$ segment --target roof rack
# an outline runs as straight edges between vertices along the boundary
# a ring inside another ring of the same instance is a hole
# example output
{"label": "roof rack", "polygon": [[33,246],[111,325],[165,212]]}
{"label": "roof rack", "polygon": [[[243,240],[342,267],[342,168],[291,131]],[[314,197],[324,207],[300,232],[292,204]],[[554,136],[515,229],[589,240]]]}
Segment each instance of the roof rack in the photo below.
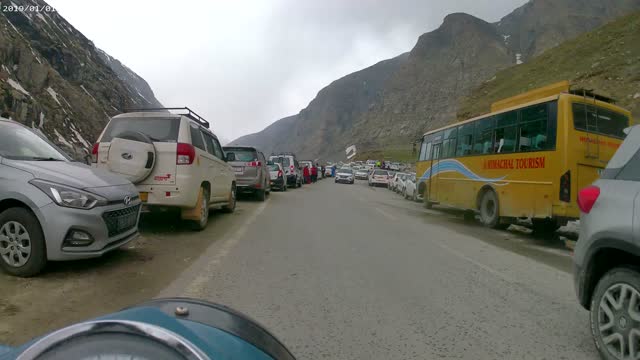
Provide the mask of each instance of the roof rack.
{"label": "roof rack", "polygon": [[205,127],[210,129],[210,123],[202,117],[189,108],[187,107],[172,107],[170,108],[154,108],[132,109],[125,109],[125,113],[130,112],[134,112],[157,111],[186,111],[186,113],[178,113],[175,115],[182,115],[187,117],[199,123]]}
{"label": "roof rack", "polygon": [[568,92],[570,94],[585,97],[593,98],[597,100],[613,104],[617,103],[616,102],[616,100],[612,98],[608,97],[604,95],[595,93],[594,89],[574,88],[570,88]]}

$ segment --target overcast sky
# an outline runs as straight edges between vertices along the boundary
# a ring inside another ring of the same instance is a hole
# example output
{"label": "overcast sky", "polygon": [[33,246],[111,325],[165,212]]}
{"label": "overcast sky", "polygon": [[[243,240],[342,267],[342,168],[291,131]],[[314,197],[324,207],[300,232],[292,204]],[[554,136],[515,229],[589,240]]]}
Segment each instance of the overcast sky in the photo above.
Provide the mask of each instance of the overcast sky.
{"label": "overcast sky", "polygon": [[214,132],[229,140],[260,130],[280,118],[297,113],[313,99],[319,90],[335,79],[412,49],[419,35],[439,27],[445,15],[454,12],[466,12],[488,21],[496,21],[527,1],[523,0],[223,0],[49,0],[59,13],[99,47],[134,70],[149,83],[158,99],[166,106],[188,106],[212,122]]}

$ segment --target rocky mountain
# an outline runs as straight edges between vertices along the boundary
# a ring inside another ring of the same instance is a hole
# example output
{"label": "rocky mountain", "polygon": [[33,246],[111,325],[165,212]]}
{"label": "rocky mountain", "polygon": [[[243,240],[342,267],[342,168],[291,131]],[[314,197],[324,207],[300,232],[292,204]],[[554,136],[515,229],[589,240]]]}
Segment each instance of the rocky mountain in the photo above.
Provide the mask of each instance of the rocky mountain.
{"label": "rocky mountain", "polygon": [[310,104],[298,114],[281,119],[269,126],[259,133],[248,135],[232,141],[229,145],[251,145],[259,147],[264,152],[268,154],[279,151],[295,151],[300,158],[315,158],[320,154],[326,153],[328,144],[332,150],[336,148],[336,144],[344,143],[353,126],[353,121],[361,114],[369,110],[381,97],[383,87],[387,82],[392,74],[407,61],[408,54],[403,54],[395,58],[383,61],[363,70],[353,73],[335,81],[321,90]]}
{"label": "rocky mountain", "polygon": [[553,48],[532,59],[530,62],[498,72],[495,77],[476,88],[460,104],[458,118],[463,119],[489,112],[491,103],[536,88],[563,80],[569,80],[576,88],[595,89],[599,93],[615,99],[617,104],[631,111],[636,119],[640,114],[640,12],[635,12]]}
{"label": "rocky mountain", "polygon": [[[55,11],[45,11],[47,4],[41,0],[13,0],[12,8],[23,6],[23,11],[0,11],[0,111],[2,116],[11,118],[40,130],[55,143],[77,158],[83,158],[90,150],[92,145],[110,117],[128,108],[160,107],[148,84],[131,70],[99,49]],[[36,5],[40,11],[32,11]]]}
{"label": "rocky mountain", "polygon": [[[297,115],[275,123],[261,132],[237,139],[233,143],[258,145],[269,151],[273,149],[287,149],[306,157],[343,158],[345,146],[354,144],[364,151],[399,144],[409,144],[427,130],[455,120],[459,103],[472,89],[493,77],[496,72],[528,61],[545,50],[625,14],[640,9],[640,0],[531,0],[523,6],[515,10],[496,23],[490,23],[466,14],[459,13],[448,15],[438,29],[422,35],[409,53],[393,59],[393,64],[381,78],[377,72],[377,65],[341,79],[351,79],[352,75],[359,74],[359,80],[354,86],[358,87],[369,80],[366,76],[377,76],[376,94],[364,109],[349,105],[350,98],[343,96],[350,90],[330,85],[322,90],[310,104]],[[322,111],[309,111],[313,105],[317,109],[317,102],[322,103]],[[342,83],[344,87],[352,83]]]}

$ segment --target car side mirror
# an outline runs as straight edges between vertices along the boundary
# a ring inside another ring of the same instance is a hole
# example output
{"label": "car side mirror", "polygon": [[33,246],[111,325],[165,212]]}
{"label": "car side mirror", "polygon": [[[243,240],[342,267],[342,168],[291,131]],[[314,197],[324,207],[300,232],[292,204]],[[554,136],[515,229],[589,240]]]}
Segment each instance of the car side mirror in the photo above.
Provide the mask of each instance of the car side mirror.
{"label": "car side mirror", "polygon": [[227,153],[226,156],[226,160],[227,162],[231,162],[236,160],[235,158],[235,154],[233,153]]}

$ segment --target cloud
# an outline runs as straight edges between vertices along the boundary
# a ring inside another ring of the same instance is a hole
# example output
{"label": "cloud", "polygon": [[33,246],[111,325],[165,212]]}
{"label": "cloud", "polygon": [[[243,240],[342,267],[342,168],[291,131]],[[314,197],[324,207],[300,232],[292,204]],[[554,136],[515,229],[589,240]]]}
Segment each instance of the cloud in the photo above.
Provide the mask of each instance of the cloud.
{"label": "cloud", "polygon": [[235,138],[261,129],[280,118],[297,113],[309,103],[321,88],[338,78],[411,49],[419,35],[438,27],[447,13],[464,11],[489,21],[495,21],[522,4],[525,0],[466,0],[450,1],[428,0],[242,0],[238,1],[208,0],[184,0],[179,2],[163,0],[91,0],[91,6],[76,0],[50,0],[51,5],[98,46],[120,60],[147,80],[161,102],[168,106],[189,106],[212,122],[214,131],[227,138]]}

